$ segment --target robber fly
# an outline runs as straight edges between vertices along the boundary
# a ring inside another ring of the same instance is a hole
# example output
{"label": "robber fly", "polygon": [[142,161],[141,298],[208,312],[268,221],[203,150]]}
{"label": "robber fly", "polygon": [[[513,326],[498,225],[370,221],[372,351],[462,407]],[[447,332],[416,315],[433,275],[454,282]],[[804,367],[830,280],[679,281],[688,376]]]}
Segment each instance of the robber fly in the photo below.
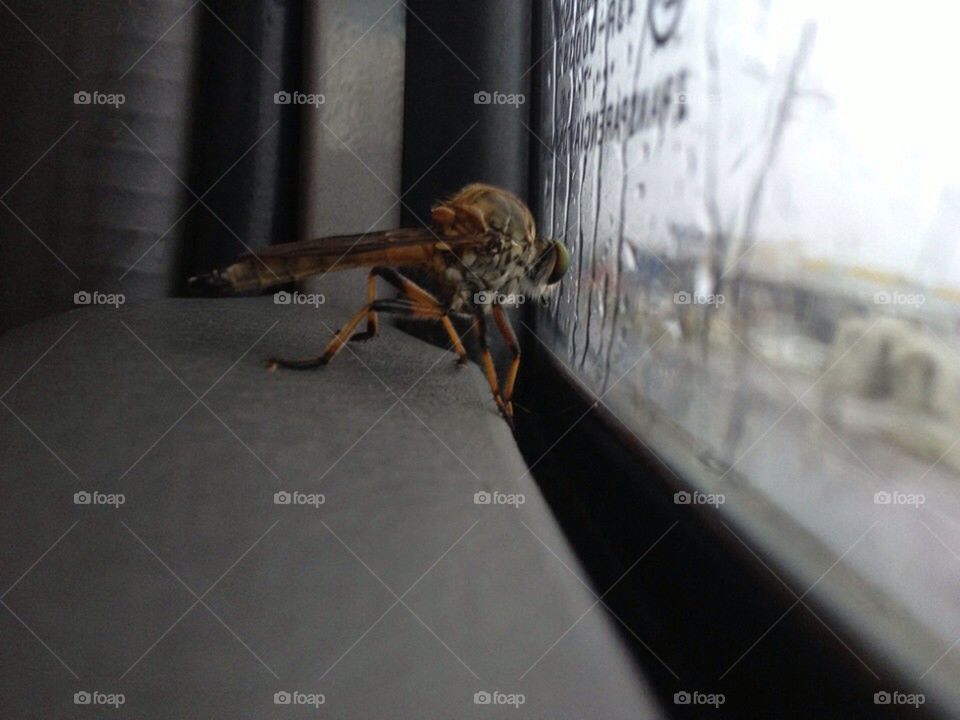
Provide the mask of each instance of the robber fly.
{"label": "robber fly", "polygon": [[[509,423],[513,418],[512,398],[520,360],[519,342],[499,301],[512,297],[538,298],[562,278],[569,266],[570,256],[563,243],[537,236],[533,217],[524,202],[508,191],[484,184],[471,184],[431,209],[432,227],[370,232],[363,235],[339,236],[272,246],[244,254],[228,268],[192,279],[233,291],[261,289],[333,271],[369,266],[368,301],[335,335],[320,356],[303,360],[269,359],[268,368],[310,369],[327,365],[348,342],[368,340],[378,335],[378,313],[393,313],[407,318],[440,320],[463,367],[467,362],[466,350],[451,320],[452,315],[472,316],[482,355],[483,369],[497,406]],[[499,381],[486,340],[487,317],[491,315],[513,356],[502,386]],[[395,268],[414,267],[430,274],[439,292],[435,295],[413,282]],[[399,290],[398,297],[377,299],[377,277]],[[366,331],[353,333],[365,318]]]}

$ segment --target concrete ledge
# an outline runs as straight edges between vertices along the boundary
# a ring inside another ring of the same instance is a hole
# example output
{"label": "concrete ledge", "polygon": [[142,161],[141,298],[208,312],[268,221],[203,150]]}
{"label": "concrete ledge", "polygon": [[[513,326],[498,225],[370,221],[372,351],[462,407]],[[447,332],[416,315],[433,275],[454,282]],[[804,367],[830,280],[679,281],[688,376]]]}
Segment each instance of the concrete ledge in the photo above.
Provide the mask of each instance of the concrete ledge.
{"label": "concrete ledge", "polygon": [[[7,391],[0,409],[0,537],[8,555],[0,573],[1,608],[0,703],[5,717],[92,716],[105,709],[74,706],[74,692],[124,693],[123,717],[317,717],[315,708],[274,705],[276,691],[324,694],[321,717],[447,717],[650,718],[660,716],[596,598],[575,576],[584,577],[533,482],[476,366],[457,371],[453,355],[386,327],[375,342],[353,346],[320,372],[267,374],[260,363],[268,354],[313,355],[353,309],[331,303],[316,308],[275,305],[269,298],[218,300],[172,300],[69,312],[11,332],[0,338],[0,389]],[[521,710],[475,705],[475,692],[523,693]],[[122,506],[74,504],[74,492],[123,494]],[[324,496],[320,506],[274,504],[280,491]],[[480,492],[524,496],[522,506],[475,504]]]}

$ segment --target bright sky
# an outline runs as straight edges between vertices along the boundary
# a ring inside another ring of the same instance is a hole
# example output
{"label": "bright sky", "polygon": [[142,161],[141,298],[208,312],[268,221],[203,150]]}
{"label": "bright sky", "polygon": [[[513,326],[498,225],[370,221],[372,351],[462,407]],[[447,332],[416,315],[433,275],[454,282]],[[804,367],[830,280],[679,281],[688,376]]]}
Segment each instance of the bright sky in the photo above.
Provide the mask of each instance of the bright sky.
{"label": "bright sky", "polygon": [[[944,192],[953,189],[953,203],[960,202],[960,33],[960,3],[928,0],[905,2],[867,2],[863,0],[813,0],[790,3],[757,3],[745,10],[724,8],[724,57],[730,51],[745,60],[754,59],[781,79],[806,19],[817,20],[817,40],[800,85],[825,92],[833,104],[807,99],[796,110],[767,198],[760,235],[780,239],[802,238],[809,253],[923,276],[939,282],[960,285],[960,253],[951,252],[960,242],[960,227],[949,233],[953,221],[940,217],[936,261],[920,269],[916,263],[940,208]],[[753,39],[740,46],[730,41],[731,33]],[[734,66],[723,82],[741,83]],[[960,206],[951,216],[960,219]]]}

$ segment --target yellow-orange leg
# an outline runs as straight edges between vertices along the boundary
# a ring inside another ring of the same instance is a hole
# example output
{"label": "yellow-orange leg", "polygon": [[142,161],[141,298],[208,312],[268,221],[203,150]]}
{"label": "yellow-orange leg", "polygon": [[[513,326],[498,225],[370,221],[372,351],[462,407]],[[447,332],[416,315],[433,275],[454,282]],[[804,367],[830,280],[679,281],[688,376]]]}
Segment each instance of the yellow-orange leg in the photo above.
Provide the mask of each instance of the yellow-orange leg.
{"label": "yellow-orange leg", "polygon": [[486,332],[486,319],[481,309],[476,312],[476,332],[481,351],[481,356],[483,369],[497,407],[512,426],[512,410],[508,410],[504,402],[501,394],[495,366],[487,343]]}
{"label": "yellow-orange leg", "polygon": [[270,358],[266,364],[269,370],[275,370],[278,366],[290,369],[311,369],[324,366],[341,350],[351,336],[352,332],[374,308],[375,303],[367,303],[357,314],[353,316],[347,324],[337,332],[322,354],[318,357],[301,360],[290,360],[279,358]]}
{"label": "yellow-orange leg", "polygon": [[[368,301],[372,306],[376,298],[376,278],[381,277],[400,291],[403,297],[417,308],[422,308],[423,313],[414,311],[414,317],[439,317],[458,357],[457,365],[462,368],[467,364],[468,356],[460,337],[441,303],[434,295],[392,268],[374,267],[368,277]],[[378,329],[378,319],[375,311],[369,311],[368,316],[368,326],[366,332],[355,334],[350,341],[364,341],[376,336]]]}
{"label": "yellow-orange leg", "polygon": [[468,360],[467,352],[458,333],[453,325],[452,321],[448,315],[444,315],[441,319],[441,323],[446,331],[451,341],[453,349],[458,354],[457,365],[458,368],[466,367]]}
{"label": "yellow-orange leg", "polygon": [[[368,278],[368,302],[335,336],[319,357],[303,360],[270,359],[266,366],[272,370],[279,366],[291,369],[309,369],[324,366],[332,360],[348,340],[365,340],[375,336],[378,331],[378,312],[388,312],[418,319],[437,319],[441,321],[451,340],[454,350],[458,355],[458,366],[466,365],[467,353],[448,315],[447,311],[433,295],[391,268],[376,267],[372,269]],[[375,300],[376,277],[381,277],[400,290],[403,297],[396,299]],[[351,334],[366,316],[368,323],[367,331],[363,333]]]}
{"label": "yellow-orange leg", "polygon": [[513,412],[512,399],[516,380],[520,364],[521,353],[518,341],[506,314],[501,305],[493,305],[493,315],[498,328],[512,354],[512,360],[501,392],[506,414],[512,418]]}
{"label": "yellow-orange leg", "polygon": [[[375,337],[379,331],[379,320],[376,312],[371,310],[367,315],[367,328],[365,332],[354,334],[349,340],[353,342],[369,340]],[[368,304],[371,308],[376,299],[376,280],[379,268],[374,267],[368,275],[367,288],[367,298]]]}

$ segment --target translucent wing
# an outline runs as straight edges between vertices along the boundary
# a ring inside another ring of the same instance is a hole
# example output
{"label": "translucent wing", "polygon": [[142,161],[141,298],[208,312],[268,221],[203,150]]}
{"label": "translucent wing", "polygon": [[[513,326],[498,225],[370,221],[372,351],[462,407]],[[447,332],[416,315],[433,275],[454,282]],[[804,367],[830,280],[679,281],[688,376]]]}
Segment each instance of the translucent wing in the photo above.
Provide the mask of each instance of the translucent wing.
{"label": "translucent wing", "polygon": [[361,235],[336,236],[271,246],[243,254],[232,266],[190,280],[202,282],[234,291],[258,289],[288,283],[318,274],[362,267],[385,266],[396,267],[429,264],[437,253],[451,253],[458,255],[469,249],[499,242],[499,234],[494,232],[471,235],[440,236],[426,227],[372,232]]}

